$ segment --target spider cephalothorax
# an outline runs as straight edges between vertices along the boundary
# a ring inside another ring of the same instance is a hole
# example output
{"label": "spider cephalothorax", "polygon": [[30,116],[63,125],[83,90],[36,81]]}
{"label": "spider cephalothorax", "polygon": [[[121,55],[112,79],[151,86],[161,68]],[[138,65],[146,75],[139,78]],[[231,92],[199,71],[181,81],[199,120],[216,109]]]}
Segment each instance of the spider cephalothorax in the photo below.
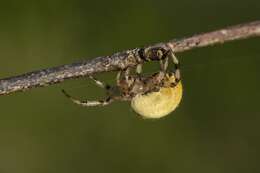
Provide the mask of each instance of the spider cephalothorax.
{"label": "spider cephalothorax", "polygon": [[[182,87],[180,77],[179,63],[172,50],[167,50],[160,47],[156,48],[139,49],[140,58],[146,61],[155,60],[160,60],[160,71],[153,74],[149,76],[144,76],[141,74],[142,70],[142,64],[137,65],[135,74],[131,73],[132,68],[129,68],[119,71],[117,77],[117,85],[112,87],[98,80],[92,76],[88,76],[99,86],[103,88],[107,91],[107,96],[104,100],[96,101],[81,101],[72,97],[63,90],[63,93],[75,103],[84,106],[103,106],[108,104],[115,100],[127,101],[131,101],[131,105],[134,110],[139,114],[146,118],[159,118],[168,114],[176,108],[180,102],[182,95]],[[168,63],[168,58],[171,58],[174,64],[174,70],[169,72],[167,71]]]}

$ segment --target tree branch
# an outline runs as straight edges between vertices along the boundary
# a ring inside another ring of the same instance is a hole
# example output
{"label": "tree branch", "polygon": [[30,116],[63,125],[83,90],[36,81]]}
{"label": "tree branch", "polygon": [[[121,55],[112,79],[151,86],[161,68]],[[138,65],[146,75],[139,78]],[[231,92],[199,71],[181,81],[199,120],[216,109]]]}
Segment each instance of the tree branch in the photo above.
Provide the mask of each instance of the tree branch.
{"label": "tree branch", "polygon": [[[60,83],[67,79],[76,78],[97,73],[125,69],[126,67],[135,66],[139,63],[143,62],[139,59],[137,54],[140,48],[133,49],[117,53],[110,56],[97,57],[97,58],[91,60],[45,69],[31,72],[17,76],[6,78],[0,80],[0,95],[4,95],[19,91],[24,91],[30,89],[30,88],[48,86],[56,83]],[[260,36],[260,21],[256,21],[250,23],[242,24],[215,31],[197,35],[187,38],[176,40],[172,40],[168,42],[155,44],[155,45],[148,46],[149,48],[156,47],[170,47],[176,52],[181,52],[193,49],[194,48],[209,46],[234,40],[242,39],[256,36]]]}

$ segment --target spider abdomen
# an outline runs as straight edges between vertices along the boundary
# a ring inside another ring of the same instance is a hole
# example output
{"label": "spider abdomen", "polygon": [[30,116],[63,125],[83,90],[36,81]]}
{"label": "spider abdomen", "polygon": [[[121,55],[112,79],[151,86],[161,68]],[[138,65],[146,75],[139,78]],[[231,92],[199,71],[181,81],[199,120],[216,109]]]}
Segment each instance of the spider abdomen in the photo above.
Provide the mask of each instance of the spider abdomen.
{"label": "spider abdomen", "polygon": [[172,87],[163,87],[157,92],[152,92],[145,95],[138,94],[132,99],[131,104],[132,108],[139,114],[145,118],[160,118],[165,116],[174,111],[179,104],[181,100],[182,96],[182,85],[180,81],[176,86]]}

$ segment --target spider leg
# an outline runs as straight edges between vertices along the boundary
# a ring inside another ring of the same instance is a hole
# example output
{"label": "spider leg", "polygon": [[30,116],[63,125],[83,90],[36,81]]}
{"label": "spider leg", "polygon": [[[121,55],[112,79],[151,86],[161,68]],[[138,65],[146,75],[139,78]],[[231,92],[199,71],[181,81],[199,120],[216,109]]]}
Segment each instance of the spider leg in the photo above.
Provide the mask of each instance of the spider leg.
{"label": "spider leg", "polygon": [[132,67],[129,67],[125,69],[118,73],[117,78],[117,86],[119,86],[119,88],[123,86],[128,88],[129,90],[131,87],[134,83],[136,79],[136,78],[140,77],[140,75],[136,75],[138,76],[131,74]]}
{"label": "spider leg", "polygon": [[111,88],[111,86],[107,84],[105,84],[105,83],[90,75],[91,76],[87,76],[94,81],[96,85],[107,90]]}
{"label": "spider leg", "polygon": [[138,64],[136,67],[136,72],[139,76],[142,72],[142,64]]}
{"label": "spider leg", "polygon": [[[163,54],[163,53],[160,49],[157,53],[157,54],[159,61],[160,65],[160,69],[157,80],[158,80],[159,84],[159,86],[163,86],[164,84],[164,82],[163,81],[165,76],[167,72],[168,62],[168,52],[165,53],[167,54]],[[156,87],[151,91],[158,91],[159,89],[160,88]]]}
{"label": "spider leg", "polygon": [[119,86],[122,79],[123,78],[128,84],[129,86],[131,83],[131,79],[132,79],[130,75],[131,69],[130,67],[127,68],[123,70],[120,70],[117,75],[116,79],[117,81],[117,85]]}
{"label": "spider leg", "polygon": [[[168,51],[164,59],[159,58],[161,59],[159,60],[160,64],[160,70],[158,79],[161,87],[163,84],[164,86],[163,81],[163,80],[167,72],[168,64]],[[159,88],[155,88],[155,91],[159,90],[157,89]],[[162,58],[162,55],[161,56]]]}
{"label": "spider leg", "polygon": [[171,57],[174,64],[175,69],[173,73],[175,77],[176,81],[177,84],[181,79],[180,70],[180,64],[176,56],[175,56],[173,51],[171,49],[170,53],[170,57]]}
{"label": "spider leg", "polygon": [[166,72],[168,67],[168,56],[165,56],[167,57],[163,60],[158,61],[160,62],[160,67],[161,71]]}
{"label": "spider leg", "polygon": [[127,80],[129,80],[130,68],[129,68],[122,70],[118,71],[116,79],[117,83],[118,84],[119,84],[122,77],[126,79],[125,80],[129,81]]}
{"label": "spider leg", "polygon": [[164,65],[163,60],[159,60],[160,66],[160,70],[163,71],[164,71]]}
{"label": "spider leg", "polygon": [[125,79],[128,83],[129,81],[131,77],[130,78],[131,68],[129,67],[125,69],[118,72],[117,77],[118,83],[121,79],[121,78]]}
{"label": "spider leg", "polygon": [[121,85],[120,84],[121,77],[122,75],[122,71],[120,71],[122,70],[118,71],[116,78],[117,86]]}
{"label": "spider leg", "polygon": [[124,77],[125,77],[128,82],[129,80],[129,78],[131,69],[129,68],[127,68],[124,72]]}
{"label": "spider leg", "polygon": [[109,97],[106,98],[106,99],[98,101],[92,101],[84,100],[82,101],[71,96],[64,90],[62,90],[63,94],[73,102],[76,104],[80,105],[81,106],[87,107],[96,106],[104,106],[110,104],[113,100],[114,102],[113,98]]}
{"label": "spider leg", "polygon": [[165,73],[166,73],[168,65],[168,57],[169,51],[168,51],[165,53],[162,52],[162,50],[158,50],[157,52],[157,56],[159,60],[160,64],[160,70]]}

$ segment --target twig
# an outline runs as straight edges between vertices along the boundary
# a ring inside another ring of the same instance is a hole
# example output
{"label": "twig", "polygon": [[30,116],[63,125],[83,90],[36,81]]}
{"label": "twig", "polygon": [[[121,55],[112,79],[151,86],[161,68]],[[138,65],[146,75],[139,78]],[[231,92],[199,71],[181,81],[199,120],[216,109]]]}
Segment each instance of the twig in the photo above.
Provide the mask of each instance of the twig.
{"label": "twig", "polygon": [[[113,71],[123,69],[130,66],[135,66],[139,63],[142,63],[138,57],[137,52],[141,49],[139,48],[129,50],[117,53],[110,56],[97,57],[97,58],[87,61],[66,65],[31,72],[17,76],[6,78],[0,80],[0,95],[4,95],[19,91],[24,91],[30,89],[30,88],[48,86],[56,83],[60,83],[67,79],[76,78],[88,75],[102,72]],[[176,52],[181,52],[189,50],[194,48],[207,46],[234,40],[242,39],[256,36],[260,36],[260,21],[256,21],[254,22],[248,23],[222,29],[215,31],[197,35],[188,38],[184,38],[179,40],[172,40],[168,42],[156,44],[148,47],[170,47]]]}

